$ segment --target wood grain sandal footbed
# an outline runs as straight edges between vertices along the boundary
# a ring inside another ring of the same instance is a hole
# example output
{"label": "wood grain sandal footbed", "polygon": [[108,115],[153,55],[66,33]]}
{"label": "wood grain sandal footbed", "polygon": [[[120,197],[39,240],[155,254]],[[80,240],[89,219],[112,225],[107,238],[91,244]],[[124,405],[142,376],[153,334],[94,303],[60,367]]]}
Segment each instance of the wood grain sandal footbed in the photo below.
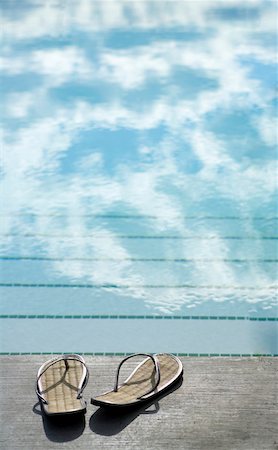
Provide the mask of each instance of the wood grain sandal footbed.
{"label": "wood grain sandal footbed", "polygon": [[86,413],[86,404],[81,396],[88,381],[89,375],[88,369],[83,358],[75,354],[68,355],[62,355],[56,358],[51,359],[42,365],[39,370],[37,376],[36,392],[41,404],[43,411],[48,415],[59,415],[79,413]]}

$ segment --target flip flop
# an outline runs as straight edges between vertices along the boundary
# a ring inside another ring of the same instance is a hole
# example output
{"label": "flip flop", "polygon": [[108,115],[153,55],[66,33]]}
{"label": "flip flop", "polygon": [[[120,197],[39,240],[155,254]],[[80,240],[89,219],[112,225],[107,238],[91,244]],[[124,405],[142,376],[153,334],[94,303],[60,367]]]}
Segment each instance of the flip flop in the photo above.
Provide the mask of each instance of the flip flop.
{"label": "flip flop", "polygon": [[79,413],[86,413],[86,403],[82,398],[82,393],[89,379],[89,372],[84,360],[81,356],[74,354],[69,354],[57,357],[48,361],[41,366],[38,372],[37,377],[36,392],[43,410],[47,415],[52,416]]}
{"label": "flip flop", "polygon": [[[183,368],[181,361],[176,356],[169,354],[156,354],[154,355],[141,353],[130,355],[123,359],[117,369],[115,385],[113,390],[104,393],[96,397],[91,399],[91,403],[98,406],[109,407],[119,407],[136,406],[152,399],[159,395],[172,385],[182,376]],[[122,364],[129,359],[136,356],[144,356],[148,357],[140,363],[122,385],[118,387],[119,374]]]}

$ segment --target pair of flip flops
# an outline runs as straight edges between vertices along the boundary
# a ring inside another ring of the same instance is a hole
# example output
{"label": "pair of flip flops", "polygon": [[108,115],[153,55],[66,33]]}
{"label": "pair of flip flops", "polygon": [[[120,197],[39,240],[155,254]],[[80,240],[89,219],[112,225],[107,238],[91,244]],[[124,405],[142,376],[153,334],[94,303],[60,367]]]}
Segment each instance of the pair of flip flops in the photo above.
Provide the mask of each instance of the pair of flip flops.
{"label": "pair of flip flops", "polygon": [[[174,384],[182,375],[183,369],[181,361],[174,355],[165,353],[159,354],[151,354],[139,353],[128,356],[122,360],[118,367],[116,374],[116,380],[113,390],[104,393],[96,397],[91,399],[91,403],[98,406],[107,407],[125,407],[136,406],[144,402],[149,401],[163,392]],[[83,391],[87,384],[89,377],[89,372],[86,364],[84,360],[80,355],[74,354],[66,354],[50,360],[43,364],[38,371],[37,378],[36,392],[45,414],[53,416],[86,412],[86,403],[83,399]],[[119,376],[120,370],[124,362],[136,356],[145,356],[146,358],[136,367],[128,378],[119,387]]]}

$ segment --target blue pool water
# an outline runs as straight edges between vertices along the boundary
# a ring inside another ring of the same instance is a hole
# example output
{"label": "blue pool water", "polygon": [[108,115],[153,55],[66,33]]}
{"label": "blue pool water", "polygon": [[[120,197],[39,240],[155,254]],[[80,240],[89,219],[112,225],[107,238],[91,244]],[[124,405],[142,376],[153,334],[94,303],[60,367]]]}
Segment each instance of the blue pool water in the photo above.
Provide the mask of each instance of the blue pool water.
{"label": "blue pool water", "polygon": [[51,2],[16,0],[2,3],[2,50],[1,65],[2,130],[0,287],[1,305],[1,353],[53,353],[58,352],[125,353],[136,351],[169,351],[182,354],[264,354],[277,354],[277,241],[277,128],[275,123],[277,108],[277,3],[251,0],[243,5],[238,1],[103,1],[75,0]]}

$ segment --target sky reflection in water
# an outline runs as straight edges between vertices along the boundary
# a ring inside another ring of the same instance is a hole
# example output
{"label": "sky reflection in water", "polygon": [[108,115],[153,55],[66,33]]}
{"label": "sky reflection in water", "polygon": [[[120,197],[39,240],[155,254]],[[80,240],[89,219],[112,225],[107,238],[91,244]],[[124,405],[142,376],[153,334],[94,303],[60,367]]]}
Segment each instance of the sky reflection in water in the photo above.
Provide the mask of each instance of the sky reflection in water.
{"label": "sky reflection in water", "polygon": [[[66,2],[50,1],[3,2],[2,88],[3,116],[2,216],[1,283],[20,285],[4,292],[3,313],[30,314],[143,313],[276,315],[277,246],[276,161],[277,134],[274,120],[276,89],[275,62],[276,2],[248,1],[243,8],[238,1],[166,2],[94,1],[79,0]],[[41,285],[40,299],[23,289],[22,285]],[[46,288],[48,284],[65,286],[58,289]]]}

